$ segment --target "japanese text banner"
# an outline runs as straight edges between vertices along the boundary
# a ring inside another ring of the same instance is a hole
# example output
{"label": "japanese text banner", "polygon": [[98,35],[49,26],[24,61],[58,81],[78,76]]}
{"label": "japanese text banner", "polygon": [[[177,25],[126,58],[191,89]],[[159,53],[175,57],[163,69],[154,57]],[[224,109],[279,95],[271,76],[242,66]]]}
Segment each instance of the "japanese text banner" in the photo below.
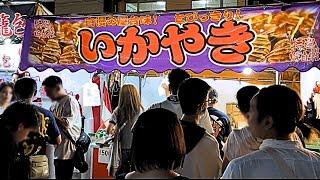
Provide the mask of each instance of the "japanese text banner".
{"label": "japanese text banner", "polygon": [[117,69],[124,73],[133,70],[142,73],[152,70],[159,72],[178,67],[191,70],[197,73],[207,70],[218,72],[229,69],[240,73],[244,68],[249,67],[256,71],[261,71],[267,68],[273,68],[279,71],[283,71],[293,66],[301,71],[306,71],[313,67],[320,67],[319,50],[320,41],[319,20],[320,5],[316,3],[311,4],[302,4],[289,6],[284,8],[279,6],[233,9],[193,11],[187,12],[116,15],[110,16],[70,17],[35,17],[27,21],[20,68],[24,70],[30,67],[34,67],[40,71],[50,68],[59,71],[66,69],[73,71],[84,69],[90,72],[101,70],[108,72]]}
{"label": "japanese text banner", "polygon": [[32,9],[33,5],[22,5],[18,10],[16,7],[10,8],[6,6],[0,6],[0,45],[3,45],[7,43],[5,42],[11,42],[8,44],[20,44],[22,41],[25,25],[25,21],[23,17],[23,15],[32,15],[25,8]]}

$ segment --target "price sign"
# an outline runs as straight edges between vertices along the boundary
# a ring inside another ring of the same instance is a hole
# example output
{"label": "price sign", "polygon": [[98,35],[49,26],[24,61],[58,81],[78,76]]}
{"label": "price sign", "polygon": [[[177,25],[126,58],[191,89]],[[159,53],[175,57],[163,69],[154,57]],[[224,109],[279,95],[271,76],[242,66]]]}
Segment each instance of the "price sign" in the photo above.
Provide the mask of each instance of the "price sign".
{"label": "price sign", "polygon": [[112,149],[110,148],[99,148],[99,150],[98,163],[107,164],[108,164],[110,160],[111,154]]}

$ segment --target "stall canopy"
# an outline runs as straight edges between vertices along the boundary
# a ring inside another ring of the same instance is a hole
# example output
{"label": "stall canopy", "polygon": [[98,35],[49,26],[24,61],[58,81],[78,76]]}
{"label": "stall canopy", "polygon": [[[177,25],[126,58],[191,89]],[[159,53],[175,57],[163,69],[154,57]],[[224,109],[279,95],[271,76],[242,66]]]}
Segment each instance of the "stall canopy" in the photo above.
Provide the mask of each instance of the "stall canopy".
{"label": "stall canopy", "polygon": [[50,68],[59,71],[66,69],[73,71],[84,69],[90,72],[101,70],[108,73],[116,69],[124,73],[134,70],[139,73],[144,73],[150,70],[160,72],[178,67],[198,73],[208,70],[218,73],[227,69],[237,72],[242,72],[244,68],[249,67],[255,71],[259,72],[271,67],[278,71],[284,71],[293,66],[300,71],[306,71],[313,67],[320,67],[319,50],[320,40],[319,21],[320,3],[302,3],[283,6],[246,7],[242,8],[220,9],[160,13],[126,14],[118,14],[98,16],[57,17],[53,16],[40,16],[31,18],[27,20],[22,56],[20,66],[22,70],[33,67],[40,71]]}

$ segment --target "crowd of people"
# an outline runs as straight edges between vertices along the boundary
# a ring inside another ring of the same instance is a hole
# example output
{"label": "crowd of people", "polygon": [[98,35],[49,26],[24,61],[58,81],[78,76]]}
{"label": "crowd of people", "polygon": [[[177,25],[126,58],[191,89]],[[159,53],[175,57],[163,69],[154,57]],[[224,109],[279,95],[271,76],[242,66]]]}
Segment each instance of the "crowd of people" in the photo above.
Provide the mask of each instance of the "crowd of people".
{"label": "crowd of people", "polygon": [[[135,118],[125,115],[120,119],[135,120],[118,123],[112,120],[107,132],[116,136],[118,145],[122,142],[131,143],[131,148],[120,146],[117,151],[113,151],[113,155],[117,152],[118,161],[114,157],[110,169],[115,177],[131,179],[139,178],[195,178],[320,178],[320,154],[306,149],[304,143],[304,137],[297,126],[303,115],[303,106],[300,98],[295,91],[284,86],[276,85],[261,89],[254,86],[247,86],[240,89],[236,94],[237,106],[250,125],[241,129],[231,129],[230,120],[226,114],[215,108],[219,98],[218,93],[204,81],[196,78],[191,78],[187,72],[180,69],[174,69],[169,75],[169,86],[171,94],[165,101],[152,105],[144,114],[137,90],[132,90],[136,93],[120,94],[120,103],[123,98],[138,100],[127,104],[128,109],[137,110],[132,114]],[[127,108],[124,106],[118,106],[122,108],[113,113],[113,120],[117,118],[119,111]],[[129,127],[127,131],[122,130],[127,123]],[[125,134],[131,138],[122,138]]]}
{"label": "crowd of people", "polygon": [[[55,174],[57,179],[71,179],[74,171],[74,165],[73,158],[76,148],[63,132],[67,132],[76,142],[80,135],[81,122],[80,107],[78,101],[72,96],[67,94],[63,87],[62,80],[56,76],[51,76],[42,81],[47,95],[53,102],[50,111],[32,104],[35,95],[37,91],[37,84],[35,80],[31,78],[22,78],[16,81],[14,85],[7,83],[1,84],[0,91],[0,98],[2,107],[4,111],[0,117],[1,141],[5,147],[0,150],[1,154],[5,154],[5,168],[0,168],[0,175],[1,179],[19,179],[42,178],[48,178],[49,174],[48,159],[46,155],[46,147],[47,143],[56,145],[55,152]],[[13,95],[16,99],[11,103]]]}
{"label": "crowd of people", "polygon": [[[108,122],[106,128],[107,133],[114,136],[112,153],[108,169],[109,174],[118,178],[134,179],[147,178],[175,179],[252,178],[320,178],[320,154],[306,149],[303,135],[297,126],[304,115],[304,107],[300,97],[295,91],[285,86],[275,85],[260,89],[254,86],[247,86],[240,89],[236,95],[237,105],[243,115],[248,122],[248,126],[241,129],[232,130],[229,117],[224,113],[216,108],[219,98],[217,91],[203,80],[191,77],[185,70],[175,69],[169,73],[169,87],[171,95],[164,101],[153,105],[149,109],[144,109],[138,91],[134,85],[126,84],[121,87],[118,106],[113,112],[111,118]],[[62,80],[56,76],[50,76],[44,80],[43,85],[47,95],[53,102],[49,111],[31,104],[36,91],[36,82],[30,78],[19,79],[14,85],[5,83],[0,86],[0,108],[2,112],[0,124],[0,138],[5,144],[5,148],[0,149],[1,153],[9,155],[4,158],[7,169],[0,169],[0,177],[7,179],[26,179],[41,174],[41,172],[34,173],[30,168],[30,163],[47,162],[44,149],[47,143],[55,144],[55,173],[57,179],[72,179],[74,164],[73,158],[76,148],[69,137],[75,141],[80,137],[81,121],[81,115],[79,103],[74,97],[67,94],[63,87]],[[36,143],[31,137],[37,137],[44,143]],[[16,98],[15,103],[11,103],[12,96]]]}

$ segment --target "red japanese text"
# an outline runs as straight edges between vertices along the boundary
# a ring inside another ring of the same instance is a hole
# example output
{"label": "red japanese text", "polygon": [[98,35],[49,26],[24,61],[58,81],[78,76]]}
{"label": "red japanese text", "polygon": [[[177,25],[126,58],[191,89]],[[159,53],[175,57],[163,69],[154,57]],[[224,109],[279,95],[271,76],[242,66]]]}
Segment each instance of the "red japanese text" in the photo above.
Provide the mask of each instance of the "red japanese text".
{"label": "red japanese text", "polygon": [[94,36],[94,32],[90,29],[81,29],[78,33],[79,40],[80,44],[79,47],[79,53],[81,58],[91,64],[95,64],[96,63],[102,58],[105,60],[111,59],[115,57],[117,52],[116,43],[115,45],[114,39],[112,34],[106,33],[100,33]]}
{"label": "red japanese text", "polygon": [[120,65],[127,65],[132,58],[132,64],[138,66],[144,65],[149,58],[149,55],[155,55],[159,53],[160,49],[160,44],[159,35],[156,33],[152,31],[148,31],[141,34],[141,30],[139,28],[135,26],[131,26],[131,27],[125,29],[121,35],[117,38],[117,45],[121,46],[121,50],[119,53],[119,61]]}
{"label": "red japanese text", "polygon": [[33,33],[35,37],[39,38],[48,39],[56,37],[54,27],[52,23],[48,20],[40,19],[34,21]]}
{"label": "red japanese text", "polygon": [[185,24],[181,27],[175,24],[171,24],[167,26],[164,30],[164,36],[162,37],[161,44],[163,48],[168,48],[170,51],[171,57],[171,61],[175,64],[179,66],[181,66],[185,64],[186,60],[186,53],[189,53],[190,55],[197,54],[204,50],[205,48],[206,43],[206,39],[204,33],[202,32],[201,25],[197,23],[192,23],[188,24]]}
{"label": "red japanese text", "polygon": [[[160,54],[162,50],[167,50],[169,54],[169,61],[174,65],[180,67],[186,64],[189,56],[194,56],[202,54],[206,50],[206,46],[210,48],[208,55],[209,59],[214,63],[221,65],[236,65],[246,62],[253,48],[252,42],[255,38],[255,34],[249,25],[243,22],[238,22],[234,20],[227,21],[226,20],[217,24],[210,24],[207,35],[203,30],[203,26],[199,22],[187,23],[179,25],[174,23],[169,24],[164,27],[162,36],[152,30],[142,31],[140,27],[134,26],[125,27],[121,33],[115,38],[111,33],[107,32],[94,33],[93,30],[86,28],[82,29],[78,32],[79,40],[78,50],[82,59],[91,64],[95,64],[102,60],[108,61],[117,58],[117,63],[121,66],[131,65],[138,67],[145,65],[149,61],[150,57],[155,57]],[[202,17],[203,21],[212,17]],[[147,23],[148,19],[143,19],[144,23]],[[191,13],[189,18],[192,18]],[[130,24],[130,17],[128,20]]]}
{"label": "red japanese text", "polygon": [[98,17],[89,17],[85,19],[85,26],[91,28],[97,27],[116,26],[121,26],[123,27],[128,26],[153,25],[151,24],[156,25],[158,20],[156,15],[154,16],[148,15],[144,15],[146,16],[118,16]]}
{"label": "red japanese text", "polygon": [[2,36],[9,37],[13,35],[13,31],[10,26],[10,17],[9,15],[5,13],[1,13],[0,16],[0,36]]}
{"label": "red japanese text", "polygon": [[25,25],[25,21],[21,14],[20,13],[16,13],[15,12],[14,17],[9,15],[10,14],[2,13],[0,15],[0,36],[9,37],[13,36],[14,35],[20,38],[23,37]]}
{"label": "red japanese text", "polygon": [[243,63],[243,62],[247,61],[247,56],[251,52],[253,48],[251,42],[254,40],[255,36],[254,32],[251,30],[249,25],[245,23],[233,21],[224,21],[220,23],[220,26],[211,25],[210,29],[210,33],[208,39],[208,45],[213,46],[210,55],[210,59],[214,62],[218,64],[230,65],[239,64]]}
{"label": "red japanese text", "polygon": [[190,12],[192,13],[180,13],[175,15],[175,22],[178,24],[192,23],[196,21],[203,23],[208,22],[209,20],[212,22],[219,22],[224,19],[224,20],[228,21],[235,20],[241,20],[241,18],[242,18],[240,9],[236,9],[235,11],[233,10],[227,10],[221,11],[217,10],[206,13]]}
{"label": "red japanese text", "polygon": [[14,19],[12,23],[14,28],[13,30],[15,35],[19,37],[22,37],[24,33],[25,23],[25,21],[20,13],[15,13]]}

